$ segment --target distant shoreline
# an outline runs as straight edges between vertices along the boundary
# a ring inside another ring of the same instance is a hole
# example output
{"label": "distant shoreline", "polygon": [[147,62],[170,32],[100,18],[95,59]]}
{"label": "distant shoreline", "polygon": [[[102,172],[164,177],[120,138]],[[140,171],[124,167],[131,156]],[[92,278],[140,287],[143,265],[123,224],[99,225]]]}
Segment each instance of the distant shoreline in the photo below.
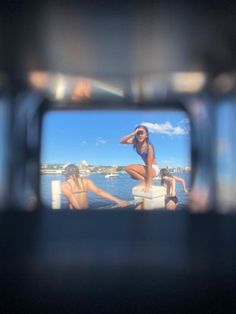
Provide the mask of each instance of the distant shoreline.
{"label": "distant shoreline", "polygon": [[[125,172],[125,166],[120,166],[116,165],[106,166],[101,165],[97,166],[91,165],[85,162],[86,163],[76,164],[78,167],[81,173],[89,173],[87,174],[94,173],[102,173],[106,174],[115,173],[120,173]],[[41,164],[40,171],[41,174],[58,174],[63,173],[64,170],[66,166],[66,164]],[[166,168],[168,169],[170,173],[191,173],[191,167],[185,166],[187,167],[181,167],[179,166],[175,167],[171,167],[167,166],[168,167],[160,167],[162,170],[162,168]]]}

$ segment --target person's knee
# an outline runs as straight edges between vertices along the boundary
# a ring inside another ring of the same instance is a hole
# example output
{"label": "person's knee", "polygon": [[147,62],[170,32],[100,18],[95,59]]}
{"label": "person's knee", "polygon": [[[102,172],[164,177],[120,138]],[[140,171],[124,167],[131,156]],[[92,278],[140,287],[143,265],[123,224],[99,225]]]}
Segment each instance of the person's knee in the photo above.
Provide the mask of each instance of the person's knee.
{"label": "person's knee", "polygon": [[125,167],[124,169],[127,173],[131,173],[129,172],[133,170],[132,169],[131,165],[129,165]]}

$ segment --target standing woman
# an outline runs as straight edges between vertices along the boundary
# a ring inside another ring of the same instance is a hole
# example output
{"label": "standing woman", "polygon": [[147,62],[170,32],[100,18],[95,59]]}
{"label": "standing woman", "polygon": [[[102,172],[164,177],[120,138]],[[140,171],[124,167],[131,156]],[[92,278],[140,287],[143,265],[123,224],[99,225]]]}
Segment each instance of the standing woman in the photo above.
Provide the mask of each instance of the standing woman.
{"label": "standing woman", "polygon": [[176,185],[178,182],[181,183],[183,189],[185,193],[189,193],[189,191],[186,187],[186,183],[184,179],[177,176],[172,175],[166,168],[160,169],[161,183],[163,186],[166,185],[166,193],[167,191],[166,200],[166,209],[171,210],[175,210],[178,204],[177,192]]}
{"label": "standing woman", "polygon": [[156,163],[154,150],[153,146],[149,141],[149,132],[146,126],[142,125],[138,125],[132,133],[124,136],[120,140],[120,144],[133,144],[133,147],[143,160],[145,165],[135,164],[128,165],[125,169],[126,172],[131,175],[132,178],[140,180],[141,182],[139,186],[143,188],[147,191],[150,189],[153,178],[159,174],[159,168]]}
{"label": "standing woman", "polygon": [[189,191],[186,187],[186,183],[184,179],[174,175],[170,174],[170,173],[167,168],[162,168],[160,171],[161,180],[161,184],[164,185],[164,183],[167,187],[167,195],[176,196],[176,185],[178,182],[181,183],[183,190],[185,193],[189,193]]}

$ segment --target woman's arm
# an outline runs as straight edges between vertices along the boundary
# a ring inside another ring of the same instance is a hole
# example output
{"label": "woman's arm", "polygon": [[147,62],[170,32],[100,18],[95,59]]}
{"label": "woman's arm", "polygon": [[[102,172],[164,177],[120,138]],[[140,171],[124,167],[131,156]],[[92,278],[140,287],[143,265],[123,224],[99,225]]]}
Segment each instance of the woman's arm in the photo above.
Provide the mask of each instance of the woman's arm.
{"label": "woman's arm", "polygon": [[122,137],[120,140],[120,143],[123,144],[132,144],[134,143],[133,138],[136,134],[137,132],[137,130],[136,130],[131,133]]}
{"label": "woman's arm", "polygon": [[190,191],[186,188],[186,184],[185,180],[179,177],[173,176],[177,182],[181,183],[182,186],[185,193],[188,193]]}
{"label": "woman's arm", "polygon": [[63,183],[61,189],[62,192],[68,200],[68,202],[72,205],[74,209],[81,209],[80,205],[79,204],[79,203],[76,198],[71,191],[67,184],[68,183]]}
{"label": "woman's arm", "polygon": [[129,206],[127,202],[120,199],[101,189],[95,186],[91,180],[89,179],[87,179],[87,186],[88,190],[92,191],[93,192],[99,196],[111,201],[115,202],[116,203],[121,207]]}

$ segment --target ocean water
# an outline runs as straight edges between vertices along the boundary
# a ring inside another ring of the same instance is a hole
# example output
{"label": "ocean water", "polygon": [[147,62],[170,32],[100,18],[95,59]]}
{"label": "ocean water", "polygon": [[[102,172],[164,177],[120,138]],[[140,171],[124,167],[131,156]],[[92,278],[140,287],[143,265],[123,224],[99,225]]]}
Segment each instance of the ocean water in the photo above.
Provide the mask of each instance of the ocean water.
{"label": "ocean water", "polygon": [[[118,174],[120,175],[116,177],[106,178],[104,174],[92,173],[88,178],[92,180],[95,185],[100,188],[123,200],[129,201],[133,200],[132,192],[132,188],[137,185],[139,181],[132,179],[128,174],[124,173]],[[44,175],[46,174],[40,176],[41,181],[40,183],[41,193],[40,191],[42,201],[47,207],[51,207],[52,202],[51,193],[51,181],[56,180],[64,181],[65,177],[62,175]],[[100,197],[93,193],[89,191],[88,193],[89,203],[91,208],[97,208],[110,205],[114,205],[114,203]],[[184,193],[181,186],[178,182],[177,187],[177,195],[179,202],[177,209],[182,209],[188,200],[188,194]],[[189,182],[190,180],[190,173],[177,173],[174,175],[184,178],[186,182],[187,187],[190,188]],[[62,208],[67,208],[67,203],[66,199],[62,194],[61,205]],[[157,185],[158,181],[153,180],[153,185]]]}

